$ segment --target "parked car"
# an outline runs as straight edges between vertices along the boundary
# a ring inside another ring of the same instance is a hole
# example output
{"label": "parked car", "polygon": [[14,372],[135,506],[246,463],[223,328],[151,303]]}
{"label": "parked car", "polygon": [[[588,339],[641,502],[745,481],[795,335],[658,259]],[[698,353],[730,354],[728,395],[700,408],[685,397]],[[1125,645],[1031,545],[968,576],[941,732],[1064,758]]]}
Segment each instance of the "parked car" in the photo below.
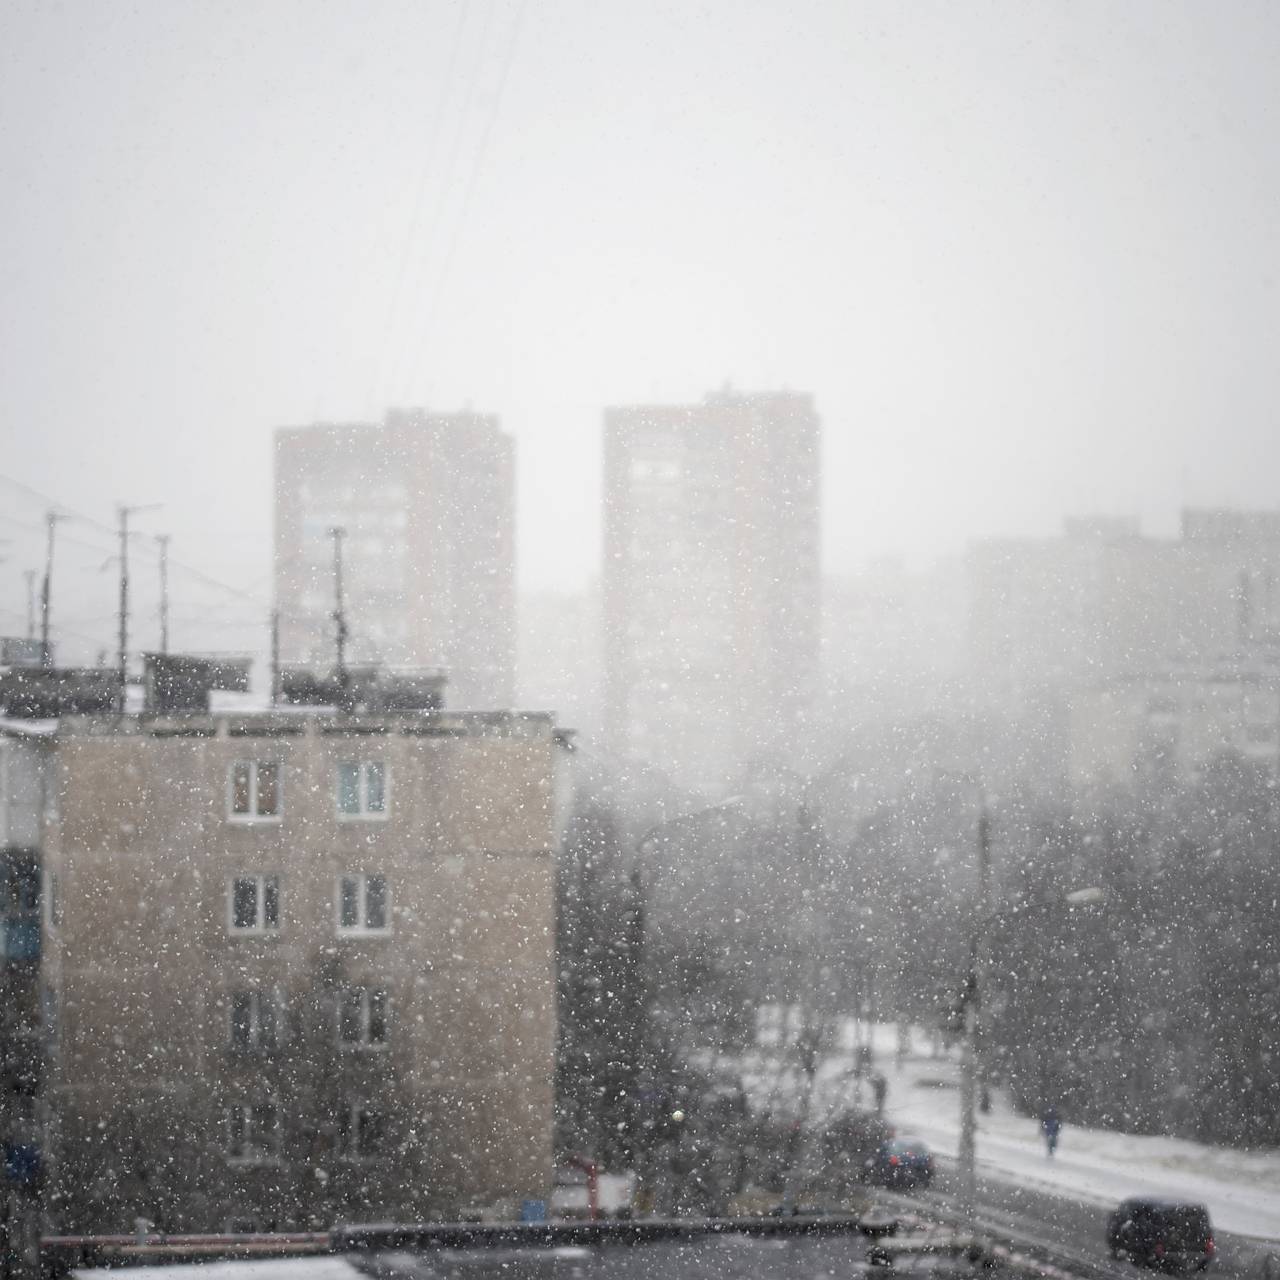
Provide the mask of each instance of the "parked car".
{"label": "parked car", "polygon": [[868,1164],[867,1172],[868,1180],[883,1186],[893,1187],[912,1186],[928,1186],[932,1180],[934,1171],[934,1158],[926,1144],[921,1139],[910,1137],[896,1137],[882,1143]]}
{"label": "parked car", "polygon": [[1115,1258],[1127,1258],[1137,1265],[1166,1270],[1204,1269],[1214,1259],[1216,1246],[1207,1209],[1199,1204],[1144,1198],[1132,1198],[1124,1200],[1111,1215],[1107,1226],[1107,1244]]}
{"label": "parked car", "polygon": [[867,1169],[880,1147],[895,1136],[894,1130],[874,1113],[850,1110],[832,1118],[823,1133],[821,1148],[824,1174],[829,1187],[851,1190],[854,1184],[865,1180]]}

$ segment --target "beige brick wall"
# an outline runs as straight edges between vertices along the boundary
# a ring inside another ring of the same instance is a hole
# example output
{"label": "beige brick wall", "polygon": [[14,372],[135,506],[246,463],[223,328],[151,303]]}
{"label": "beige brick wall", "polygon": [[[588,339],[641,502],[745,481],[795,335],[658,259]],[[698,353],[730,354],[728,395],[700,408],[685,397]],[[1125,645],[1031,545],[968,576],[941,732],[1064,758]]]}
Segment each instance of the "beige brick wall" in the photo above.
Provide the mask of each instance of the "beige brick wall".
{"label": "beige brick wall", "polygon": [[[51,1206],[61,1225],[83,1230],[128,1230],[138,1215],[172,1230],[213,1230],[236,1218],[279,1227],[347,1220],[448,1216],[478,1203],[545,1195],[551,1178],[554,1027],[553,844],[556,832],[554,728],[547,717],[449,716],[330,717],[310,716],[65,723],[59,735],[61,812],[48,840],[48,863],[58,878],[63,919],[49,946],[62,1010],[51,1096],[56,1113]],[[228,1160],[224,1110],[229,1101],[273,1097],[282,1117],[280,1157],[268,1167]],[[281,992],[288,1042],[275,1053],[246,1055],[229,1049],[230,995],[248,987]],[[227,820],[228,770],[239,759],[280,761],[283,804],[279,821],[240,823]],[[390,999],[390,1031],[385,1048],[353,1050],[339,1046],[335,992],[359,984],[386,990]],[[385,935],[339,935],[336,884],[348,872],[384,875],[392,891],[390,928]],[[336,765],[358,759],[381,759],[389,772],[389,810],[385,820],[342,820],[336,810]],[[233,936],[229,928],[228,886],[237,875],[276,875],[281,890],[278,932]],[[358,1096],[386,1113],[385,1156],[352,1162],[337,1153],[339,1105]]]}

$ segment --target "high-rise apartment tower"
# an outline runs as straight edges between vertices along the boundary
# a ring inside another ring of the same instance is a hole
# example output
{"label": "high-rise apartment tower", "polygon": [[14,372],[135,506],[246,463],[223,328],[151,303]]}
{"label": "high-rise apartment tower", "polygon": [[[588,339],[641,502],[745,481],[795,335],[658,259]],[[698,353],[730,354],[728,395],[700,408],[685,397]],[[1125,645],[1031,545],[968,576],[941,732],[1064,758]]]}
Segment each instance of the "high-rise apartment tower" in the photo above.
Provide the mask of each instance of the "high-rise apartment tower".
{"label": "high-rise apartment tower", "polygon": [[605,410],[605,574],[606,732],[619,755],[663,770],[682,786],[712,794],[732,785],[747,766],[775,764],[793,755],[819,662],[820,580],[819,514],[820,424],[809,394],[786,392],[738,393],[725,390],[691,406],[636,406]]}
{"label": "high-rise apartment tower", "polygon": [[391,410],[383,424],[323,425],[280,429],[275,436],[275,570],[282,659],[330,666],[335,656],[334,528],[341,530],[348,663],[379,662],[395,667],[442,666],[448,674],[448,704],[459,707],[511,706],[513,698],[514,638],[514,446],[492,415]]}

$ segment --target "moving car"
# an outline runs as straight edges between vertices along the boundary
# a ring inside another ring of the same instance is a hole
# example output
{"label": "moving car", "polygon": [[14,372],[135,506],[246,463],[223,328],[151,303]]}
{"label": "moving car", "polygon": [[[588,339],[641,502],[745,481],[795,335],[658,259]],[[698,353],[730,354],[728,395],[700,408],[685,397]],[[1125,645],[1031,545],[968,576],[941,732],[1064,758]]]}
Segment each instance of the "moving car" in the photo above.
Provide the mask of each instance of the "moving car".
{"label": "moving car", "polygon": [[935,1169],[933,1155],[922,1140],[912,1137],[899,1137],[887,1140],[881,1144],[868,1164],[867,1175],[869,1180],[883,1186],[897,1187],[906,1186],[929,1186]]}
{"label": "moving car", "polygon": [[1107,1243],[1114,1257],[1128,1259],[1138,1265],[1172,1271],[1207,1267],[1215,1255],[1215,1244],[1207,1208],[1199,1204],[1147,1198],[1132,1198],[1124,1200],[1111,1215],[1107,1226]]}

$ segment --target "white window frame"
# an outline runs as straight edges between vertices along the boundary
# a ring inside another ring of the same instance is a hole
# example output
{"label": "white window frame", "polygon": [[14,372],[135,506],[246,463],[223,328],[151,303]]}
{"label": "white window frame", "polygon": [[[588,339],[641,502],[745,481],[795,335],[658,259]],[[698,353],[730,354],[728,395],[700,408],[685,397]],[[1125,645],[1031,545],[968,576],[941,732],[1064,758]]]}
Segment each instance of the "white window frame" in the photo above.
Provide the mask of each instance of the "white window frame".
{"label": "white window frame", "polygon": [[[384,758],[363,758],[356,760],[343,760],[336,763],[334,774],[334,796],[335,812],[340,822],[387,821],[390,808],[390,771]],[[341,805],[342,797],[341,770],[353,765],[357,768],[358,809],[352,812],[344,811]],[[369,781],[369,768],[376,764],[382,771],[382,807],[379,811],[368,809]]]}
{"label": "white window frame", "polygon": [[[366,1163],[387,1156],[387,1128],[389,1117],[388,1112],[378,1107],[376,1103],[361,1098],[348,1100],[342,1112],[341,1135],[341,1158],[345,1161],[356,1163]],[[361,1113],[378,1116],[381,1129],[381,1141],[378,1151],[363,1151],[359,1142]]]}
{"label": "white window frame", "polygon": [[[392,898],[390,879],[383,873],[347,872],[337,877],[335,884],[335,927],[339,937],[361,936],[385,936],[390,934],[392,929]],[[367,924],[369,882],[375,879],[382,881],[385,918],[385,925],[371,927]],[[357,881],[357,924],[343,924],[344,885],[348,881]]]}
{"label": "white window frame", "polygon": [[[243,1054],[270,1053],[278,1050],[283,1046],[285,1038],[284,1027],[285,1008],[281,990],[277,987],[260,988],[238,988],[228,992],[227,1011],[227,1042],[230,1052]],[[239,996],[249,996],[249,1037],[244,1043],[236,1039],[235,1002]],[[263,1039],[264,1024],[263,1013],[264,1005],[271,1009],[271,1027],[273,1034],[269,1043]]]}
{"label": "white window frame", "polygon": [[[336,1032],[338,1047],[345,1052],[383,1052],[390,1047],[390,1014],[391,1002],[389,992],[383,987],[352,986],[340,989],[336,1014]],[[347,1006],[353,996],[359,999],[360,1034],[356,1040],[349,1040],[344,1037],[344,1019]],[[374,998],[381,994],[383,1036],[378,1040],[370,1039]]]}
{"label": "white window frame", "polygon": [[[282,821],[284,802],[283,790],[284,764],[280,758],[258,760],[260,759],[234,759],[228,766],[226,781],[226,812],[228,821],[237,824],[276,824]],[[259,794],[258,779],[259,769],[266,764],[275,768],[276,807],[273,813],[258,813],[258,802]],[[235,808],[235,772],[242,767],[249,767],[249,795],[251,811],[247,813],[236,813]]]}
{"label": "white window frame", "polygon": [[61,886],[59,877],[56,871],[46,867],[43,873],[43,916],[46,929],[51,932],[56,931],[61,924],[62,915]]}
{"label": "white window frame", "polygon": [[[246,1166],[255,1165],[274,1165],[280,1163],[283,1115],[279,1100],[272,1095],[253,1099],[242,1099],[227,1105],[224,1111],[225,1140],[228,1162],[234,1165]],[[243,1133],[252,1137],[255,1132],[256,1113],[264,1107],[271,1107],[273,1115],[273,1123],[260,1149],[247,1152],[243,1144],[238,1152],[234,1146],[235,1123],[238,1115]]]}
{"label": "white window frame", "polygon": [[[281,900],[281,888],[280,877],[273,873],[244,873],[227,878],[227,928],[230,935],[238,937],[251,936],[273,936],[280,932]],[[236,888],[239,882],[254,881],[256,894],[255,907],[255,924],[246,926],[236,924]],[[267,884],[273,884],[275,891],[275,923],[267,923],[266,916]]]}

